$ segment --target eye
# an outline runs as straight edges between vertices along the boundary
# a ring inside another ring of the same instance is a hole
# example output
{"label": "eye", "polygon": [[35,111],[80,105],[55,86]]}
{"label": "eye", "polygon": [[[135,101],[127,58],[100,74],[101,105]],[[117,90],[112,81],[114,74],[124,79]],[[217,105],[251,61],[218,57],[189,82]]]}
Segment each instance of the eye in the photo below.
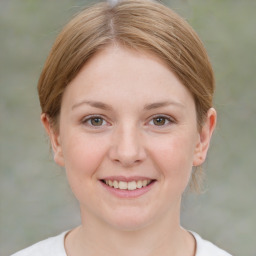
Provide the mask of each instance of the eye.
{"label": "eye", "polygon": [[174,122],[170,117],[162,116],[157,116],[153,118],[152,118],[149,123],[150,125],[157,126],[165,126],[169,124]]}
{"label": "eye", "polygon": [[88,125],[86,126],[99,127],[107,125],[107,122],[104,120],[105,119],[99,116],[92,116],[85,118],[82,122],[82,123]]}

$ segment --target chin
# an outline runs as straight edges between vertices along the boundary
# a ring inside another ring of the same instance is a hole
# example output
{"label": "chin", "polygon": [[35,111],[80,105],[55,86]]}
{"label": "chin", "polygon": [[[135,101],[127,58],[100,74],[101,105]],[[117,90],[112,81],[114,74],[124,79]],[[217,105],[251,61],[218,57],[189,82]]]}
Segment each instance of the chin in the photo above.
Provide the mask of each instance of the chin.
{"label": "chin", "polygon": [[140,208],[138,211],[132,211],[127,210],[123,212],[118,211],[119,213],[111,216],[111,218],[107,220],[108,224],[114,228],[115,229],[121,231],[134,231],[142,229],[146,227],[152,223],[153,221],[153,217],[151,214],[143,213]]}

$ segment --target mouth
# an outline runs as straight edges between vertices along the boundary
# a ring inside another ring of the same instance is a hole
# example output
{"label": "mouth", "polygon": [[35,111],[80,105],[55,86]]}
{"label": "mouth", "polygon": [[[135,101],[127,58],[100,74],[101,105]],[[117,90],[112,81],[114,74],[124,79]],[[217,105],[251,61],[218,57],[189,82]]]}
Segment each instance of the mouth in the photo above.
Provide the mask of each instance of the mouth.
{"label": "mouth", "polygon": [[148,186],[151,184],[157,180],[155,180],[151,179],[135,180],[127,182],[125,181],[111,180],[105,179],[107,180],[103,179],[102,178],[101,182],[110,187],[121,190],[130,190],[128,191],[137,190]]}

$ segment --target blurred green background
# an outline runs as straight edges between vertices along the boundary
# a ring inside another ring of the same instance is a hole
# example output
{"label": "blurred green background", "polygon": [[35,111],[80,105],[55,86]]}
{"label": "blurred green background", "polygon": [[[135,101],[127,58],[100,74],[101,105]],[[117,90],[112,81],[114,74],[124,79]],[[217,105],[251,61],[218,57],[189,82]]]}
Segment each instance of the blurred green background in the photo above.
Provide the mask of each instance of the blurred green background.
{"label": "blurred green background", "polygon": [[[57,167],[53,162],[47,139],[40,122],[40,111],[36,89],[37,80],[44,62],[56,35],[73,14],[80,10],[89,1],[61,0],[0,0],[0,166],[1,170],[0,175],[0,255],[8,255],[33,243],[71,228],[79,224],[79,208],[66,182],[64,171]],[[216,76],[217,86],[215,106],[218,111],[218,126],[213,139],[209,155],[204,168],[207,176],[205,193],[199,195],[189,194],[184,199],[182,207],[182,226],[195,231],[235,255],[256,256],[255,238],[256,222],[256,170],[255,166],[256,162],[256,83],[255,73],[256,63],[256,0],[192,0],[168,1],[164,2],[186,18],[198,33],[205,44],[213,64]]]}

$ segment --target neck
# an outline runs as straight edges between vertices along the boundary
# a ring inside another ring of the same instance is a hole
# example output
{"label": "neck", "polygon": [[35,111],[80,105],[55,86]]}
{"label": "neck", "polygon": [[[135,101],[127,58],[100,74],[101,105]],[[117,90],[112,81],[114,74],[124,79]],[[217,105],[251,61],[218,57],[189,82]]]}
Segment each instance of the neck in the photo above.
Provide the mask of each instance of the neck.
{"label": "neck", "polygon": [[94,255],[100,255],[109,256],[115,255],[126,256],[130,255],[137,256],[156,256],[160,255],[187,256],[194,256],[195,246],[194,237],[186,231],[180,227],[179,220],[179,213],[172,217],[168,217],[168,219],[160,218],[158,222],[151,224],[139,229],[131,231],[118,230],[106,224],[103,224],[87,215],[86,218],[82,218],[82,225],[72,231],[67,237],[65,244],[68,255],[75,255],[79,256],[85,254],[89,256]]}

